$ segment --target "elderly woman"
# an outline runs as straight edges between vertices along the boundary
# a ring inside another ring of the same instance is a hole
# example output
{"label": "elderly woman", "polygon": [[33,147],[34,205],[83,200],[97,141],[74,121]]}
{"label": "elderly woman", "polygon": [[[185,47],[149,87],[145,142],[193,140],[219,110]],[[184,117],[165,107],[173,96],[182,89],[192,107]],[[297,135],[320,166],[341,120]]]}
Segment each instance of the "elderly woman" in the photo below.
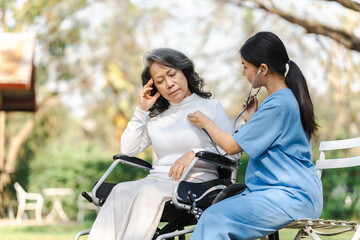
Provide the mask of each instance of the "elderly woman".
{"label": "elderly woman", "polygon": [[[171,199],[171,194],[179,179],[198,151],[216,151],[209,138],[204,131],[189,123],[186,116],[196,110],[201,110],[224,131],[230,134],[232,130],[231,125],[220,103],[215,100],[210,100],[211,93],[202,90],[204,82],[195,71],[193,62],[182,53],[171,49],[161,48],[154,50],[146,55],[144,59],[145,67],[142,74],[143,89],[140,95],[139,104],[121,139],[121,152],[126,155],[135,156],[151,144],[158,159],[153,165],[153,169],[146,178],[136,181],[120,183],[115,186],[101,210],[92,228],[89,236],[89,240],[141,240],[152,239],[161,218],[165,202]],[[208,163],[198,162],[188,176],[187,180],[200,182],[214,179],[218,177],[217,169]]]}

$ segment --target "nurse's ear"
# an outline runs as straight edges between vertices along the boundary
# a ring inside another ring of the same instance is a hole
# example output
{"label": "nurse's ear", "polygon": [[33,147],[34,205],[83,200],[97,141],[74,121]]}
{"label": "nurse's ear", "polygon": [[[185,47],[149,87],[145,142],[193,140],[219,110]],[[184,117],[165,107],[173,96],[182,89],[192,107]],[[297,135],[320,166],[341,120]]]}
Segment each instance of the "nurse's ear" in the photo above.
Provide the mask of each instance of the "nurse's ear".
{"label": "nurse's ear", "polygon": [[260,68],[260,70],[263,76],[264,75],[265,76],[268,72],[269,69],[267,64],[262,63],[259,68]]}

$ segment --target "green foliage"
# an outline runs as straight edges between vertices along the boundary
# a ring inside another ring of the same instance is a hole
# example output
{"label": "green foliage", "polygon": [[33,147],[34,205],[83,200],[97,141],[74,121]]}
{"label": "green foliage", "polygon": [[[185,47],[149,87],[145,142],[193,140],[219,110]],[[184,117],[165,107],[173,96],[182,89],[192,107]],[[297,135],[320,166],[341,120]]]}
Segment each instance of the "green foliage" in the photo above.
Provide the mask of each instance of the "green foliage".
{"label": "green foliage", "polygon": [[[95,139],[86,138],[85,134],[75,121],[68,120],[62,126],[63,131],[59,137],[49,139],[40,151],[39,150],[30,163],[29,188],[30,191],[43,193],[43,188],[70,188],[74,190],[75,195],[64,200],[65,211],[74,219],[77,210],[76,201],[76,197],[83,191],[90,192],[94,183],[99,179],[106,170],[112,163],[112,157],[116,152],[108,152],[104,149],[102,144]],[[145,177],[146,173],[130,166],[119,165],[109,177],[107,181],[116,183],[118,182],[139,179]],[[51,204],[47,202],[48,210]]]}
{"label": "green foliage", "polygon": [[240,158],[240,164],[238,168],[237,175],[237,182],[241,182],[244,183],[245,181],[245,174],[249,159],[249,156],[245,153],[244,152]]}
{"label": "green foliage", "polygon": [[354,168],[348,168],[346,169],[339,169],[325,170],[322,177],[324,197],[324,203],[325,203],[322,215],[323,218],[340,219],[358,219],[360,215],[360,208],[358,203],[360,199],[360,180],[358,176],[358,169]]}
{"label": "green foliage", "polygon": [[[333,219],[344,219],[348,220],[353,219],[358,219],[360,215],[360,207],[358,203],[360,199],[360,178],[358,177],[358,173],[359,169],[355,167],[350,168],[323,170],[322,178],[324,201],[324,208],[322,214],[322,218]],[[330,159],[335,158],[339,158],[347,156],[351,156],[356,153],[346,150],[341,151],[332,151],[328,152],[326,158]]]}
{"label": "green foliage", "polygon": [[[45,188],[63,187],[74,189],[75,195],[65,200],[64,205],[64,209],[73,220],[77,213],[76,198],[82,191],[90,191],[95,181],[99,179],[112,162],[112,156],[118,152],[119,140],[109,138],[109,134],[115,132],[115,127],[107,117],[106,115],[98,115],[96,122],[99,124],[101,131],[93,133],[88,132],[84,126],[83,121],[75,120],[70,117],[68,112],[55,97],[40,109],[35,116],[35,126],[32,133],[24,144],[18,156],[16,171],[12,177],[12,183],[8,185],[5,191],[6,197],[5,205],[9,205],[11,201],[16,199],[15,191],[12,184],[17,180],[27,191],[40,193],[44,195],[43,190]],[[118,182],[139,179],[145,176],[146,172],[129,166],[119,165],[107,179],[111,182]],[[7,116],[8,124],[12,123],[7,131],[9,135],[15,134],[21,126],[28,118],[26,114],[22,113],[14,113]],[[51,206],[48,197],[46,201],[44,213],[49,212]],[[113,140],[115,144],[108,143]],[[116,146],[115,151],[112,145]]]}
{"label": "green foliage", "polygon": [[[66,118],[67,114],[67,110],[55,100],[51,100],[42,109],[38,111],[34,117],[35,124],[32,132],[28,139],[21,147],[17,157],[16,167],[15,171],[11,176],[11,182],[4,190],[5,205],[10,204],[11,200],[16,198],[15,191],[13,187],[14,182],[19,182],[26,190],[28,186],[28,178],[31,170],[29,166],[32,159],[39,152],[44,149],[43,147],[47,140],[61,133],[61,128],[58,128]],[[6,132],[6,137],[9,138],[17,134],[20,129],[32,116],[33,114],[18,112],[7,113]]]}

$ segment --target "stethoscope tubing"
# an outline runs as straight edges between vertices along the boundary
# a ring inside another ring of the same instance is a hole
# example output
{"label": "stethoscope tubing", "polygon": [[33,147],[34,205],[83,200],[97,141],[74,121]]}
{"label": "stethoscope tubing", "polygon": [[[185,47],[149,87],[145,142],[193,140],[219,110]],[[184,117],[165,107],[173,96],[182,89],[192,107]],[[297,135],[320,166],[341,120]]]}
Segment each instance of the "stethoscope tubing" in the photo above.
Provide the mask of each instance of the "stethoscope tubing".
{"label": "stethoscope tubing", "polygon": [[[250,89],[249,94],[246,101],[246,105],[244,109],[239,113],[235,119],[233,127],[233,132],[235,133],[236,124],[241,115],[243,114],[252,103],[252,101],[250,101],[252,90],[255,82],[257,78],[261,71],[262,70],[259,70],[256,75]],[[261,87],[260,86],[254,96],[256,97],[261,89]]]}

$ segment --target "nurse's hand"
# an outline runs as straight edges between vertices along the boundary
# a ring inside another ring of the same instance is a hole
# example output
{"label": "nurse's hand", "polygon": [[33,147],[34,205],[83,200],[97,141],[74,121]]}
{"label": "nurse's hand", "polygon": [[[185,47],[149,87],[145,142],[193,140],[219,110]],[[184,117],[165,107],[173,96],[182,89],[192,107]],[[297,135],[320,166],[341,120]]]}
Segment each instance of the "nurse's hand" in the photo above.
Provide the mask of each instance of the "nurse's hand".
{"label": "nurse's hand", "polygon": [[[254,95],[250,96],[249,105],[245,112],[242,115],[243,120],[244,118],[245,123],[250,120],[250,119],[255,112],[257,111],[258,107],[258,100],[256,96]],[[242,109],[246,109],[245,108],[247,104],[246,103],[247,99],[245,99],[244,103],[242,105]]]}
{"label": "nurse's hand", "polygon": [[173,178],[173,180],[178,181],[184,172],[191,162],[195,157],[195,153],[191,150],[175,161],[173,165],[171,167],[168,176]]}
{"label": "nurse's hand", "polygon": [[160,93],[158,92],[152,96],[151,95],[151,91],[153,88],[153,79],[150,79],[147,84],[144,85],[143,89],[139,95],[139,108],[144,111],[149,111],[149,110],[153,105],[160,95]]}
{"label": "nurse's hand", "polygon": [[211,120],[210,118],[209,118],[204,114],[200,111],[196,111],[193,113],[188,114],[188,119],[190,123],[200,128],[205,128]]}

